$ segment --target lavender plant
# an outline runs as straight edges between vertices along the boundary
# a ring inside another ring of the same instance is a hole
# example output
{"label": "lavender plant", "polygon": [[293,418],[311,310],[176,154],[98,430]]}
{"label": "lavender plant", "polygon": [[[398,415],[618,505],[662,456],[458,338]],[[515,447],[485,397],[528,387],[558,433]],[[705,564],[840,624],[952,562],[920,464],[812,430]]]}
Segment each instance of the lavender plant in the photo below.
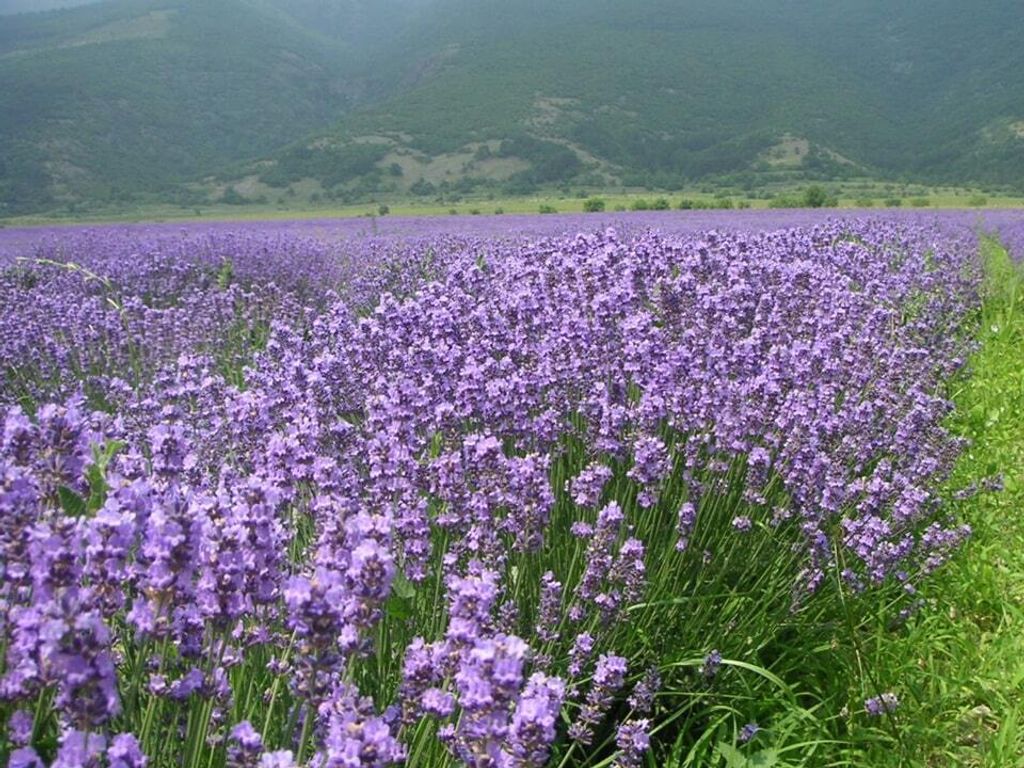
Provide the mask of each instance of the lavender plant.
{"label": "lavender plant", "polygon": [[[961,445],[945,428],[944,385],[963,363],[979,279],[975,240],[962,228],[876,218],[762,232],[640,233],[494,239],[475,236],[353,242],[215,234],[139,242],[97,233],[13,263],[0,277],[3,313],[0,468],[0,719],[6,725],[0,747],[13,765],[222,766],[635,766],[675,745],[700,743],[724,705],[746,741],[771,727],[771,691],[808,685],[794,659],[828,643],[862,613],[910,611],[917,586],[968,536],[941,491]],[[863,716],[896,710],[881,697]]]}

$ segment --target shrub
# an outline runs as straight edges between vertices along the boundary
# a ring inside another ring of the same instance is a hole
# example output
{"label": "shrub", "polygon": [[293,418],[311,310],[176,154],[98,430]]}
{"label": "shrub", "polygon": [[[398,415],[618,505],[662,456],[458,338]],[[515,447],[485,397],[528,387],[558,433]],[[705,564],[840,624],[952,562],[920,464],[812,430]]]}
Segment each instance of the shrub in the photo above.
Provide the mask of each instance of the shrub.
{"label": "shrub", "polygon": [[811,186],[805,190],[803,194],[802,203],[804,207],[817,208],[824,207],[829,204],[829,195],[821,186]]}
{"label": "shrub", "polygon": [[591,197],[583,201],[583,211],[588,213],[603,212],[605,209],[606,204],[604,200],[600,198]]}
{"label": "shrub", "polygon": [[247,205],[251,202],[239,193],[235,187],[231,186],[226,189],[223,194],[220,201],[221,202],[228,205]]}

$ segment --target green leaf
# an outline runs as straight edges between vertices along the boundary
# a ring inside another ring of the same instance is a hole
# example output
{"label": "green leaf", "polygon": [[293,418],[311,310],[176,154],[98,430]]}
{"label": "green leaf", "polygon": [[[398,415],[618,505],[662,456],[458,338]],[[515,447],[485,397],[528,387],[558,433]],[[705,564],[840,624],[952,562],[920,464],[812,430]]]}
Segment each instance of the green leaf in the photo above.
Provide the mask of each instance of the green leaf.
{"label": "green leaf", "polygon": [[726,742],[720,742],[716,745],[716,749],[721,757],[725,759],[728,768],[748,768],[749,763],[745,755],[733,745]]}
{"label": "green leaf", "polygon": [[405,621],[411,619],[414,615],[413,602],[410,600],[393,595],[385,601],[384,607],[386,615],[390,618],[400,621]]}
{"label": "green leaf", "polygon": [[86,471],[86,477],[90,491],[86,506],[86,511],[95,513],[105,504],[110,485],[106,481],[106,473],[115,456],[127,445],[121,441],[114,440],[101,444],[94,444],[92,448],[93,462]]}
{"label": "green leaf", "polygon": [[778,751],[770,748],[757,752],[748,759],[748,763],[751,768],[772,768],[780,764]]}
{"label": "green leaf", "polygon": [[218,287],[222,290],[227,289],[231,283],[233,278],[233,264],[230,259],[224,259],[217,273],[217,281]]}
{"label": "green leaf", "polygon": [[399,598],[406,600],[414,600],[416,593],[415,586],[408,580],[401,570],[397,571],[392,584],[392,593]]}
{"label": "green leaf", "polygon": [[431,459],[437,458],[441,453],[443,446],[443,436],[441,432],[436,432],[432,437],[429,449],[428,454]]}
{"label": "green leaf", "polygon": [[86,473],[86,477],[88,482],[90,491],[86,506],[88,512],[96,512],[104,505],[109,488],[106,482],[104,472],[98,465],[94,464],[89,467]]}
{"label": "green leaf", "polygon": [[83,517],[88,511],[88,507],[86,501],[76,492],[65,486],[58,486],[58,496],[60,501],[61,507],[65,514],[72,517]]}

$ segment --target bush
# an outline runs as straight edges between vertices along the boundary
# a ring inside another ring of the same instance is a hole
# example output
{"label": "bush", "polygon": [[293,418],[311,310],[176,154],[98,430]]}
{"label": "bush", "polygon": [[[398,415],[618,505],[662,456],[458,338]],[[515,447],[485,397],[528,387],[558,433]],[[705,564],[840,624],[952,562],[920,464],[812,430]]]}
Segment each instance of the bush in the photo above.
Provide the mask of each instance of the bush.
{"label": "bush", "polygon": [[829,194],[821,187],[816,185],[810,187],[803,192],[802,204],[804,207],[815,208],[819,208],[828,206],[830,202]]}
{"label": "bush", "polygon": [[974,207],[985,207],[988,203],[988,198],[983,195],[973,195],[968,200],[968,205]]}
{"label": "bush", "polygon": [[663,211],[670,210],[671,206],[668,200],[664,198],[659,198],[654,201],[652,205],[652,209],[658,211]]}
{"label": "bush", "polygon": [[645,199],[641,198],[633,201],[631,205],[631,210],[636,211],[646,211],[651,209],[651,203]]}
{"label": "bush", "polygon": [[389,206],[385,204],[378,205],[377,213],[381,216],[385,216],[389,214],[390,210]]}
{"label": "bush", "polygon": [[557,208],[549,204],[541,204],[538,209],[540,214],[553,214],[558,213]]}
{"label": "bush", "polygon": [[694,201],[690,199],[684,199],[679,202],[678,206],[677,206],[679,210],[690,210],[694,208]]}
{"label": "bush", "polygon": [[583,211],[589,213],[604,212],[606,204],[604,200],[600,198],[592,198],[594,197],[584,200],[583,205]]}
{"label": "bush", "polygon": [[435,185],[421,178],[410,186],[409,191],[411,194],[424,197],[436,194],[437,189]]}
{"label": "bush", "polygon": [[926,197],[915,197],[910,200],[911,207],[919,208],[930,207],[930,200]]}
{"label": "bush", "polygon": [[220,201],[221,202],[228,205],[248,205],[250,201],[239,193],[235,187],[231,186],[226,189],[223,194]]}
{"label": "bush", "polygon": [[892,208],[898,208],[902,206],[902,199],[897,197],[892,197],[894,198],[889,198],[884,201],[884,206]]}

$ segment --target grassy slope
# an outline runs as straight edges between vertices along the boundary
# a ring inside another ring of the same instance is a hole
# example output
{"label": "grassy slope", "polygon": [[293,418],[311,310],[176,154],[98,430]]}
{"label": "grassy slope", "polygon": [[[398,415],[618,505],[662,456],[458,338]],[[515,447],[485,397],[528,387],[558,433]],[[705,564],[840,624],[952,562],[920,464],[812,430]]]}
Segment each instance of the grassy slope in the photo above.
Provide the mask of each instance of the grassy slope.
{"label": "grassy slope", "polygon": [[897,719],[903,740],[903,756],[878,754],[870,765],[979,766],[1002,768],[1024,765],[1024,439],[1024,276],[998,244],[988,240],[984,245],[988,269],[988,291],[980,323],[980,347],[970,363],[970,373],[955,396],[957,411],[955,429],[973,442],[957,470],[961,483],[1002,473],[1005,479],[1005,491],[979,495],[969,506],[969,521],[976,532],[967,548],[928,589],[936,603],[902,637],[880,636],[874,651],[880,675],[898,690],[905,703]]}

